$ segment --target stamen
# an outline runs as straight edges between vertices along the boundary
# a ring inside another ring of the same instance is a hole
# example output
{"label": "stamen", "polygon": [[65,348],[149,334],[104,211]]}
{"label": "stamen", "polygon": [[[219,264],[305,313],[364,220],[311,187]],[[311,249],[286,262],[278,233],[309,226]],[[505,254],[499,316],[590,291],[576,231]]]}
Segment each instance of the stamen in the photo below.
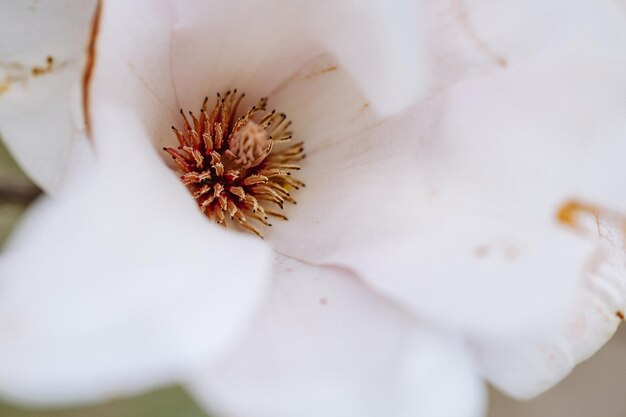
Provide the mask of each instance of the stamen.
{"label": "stamen", "polygon": [[265,209],[262,204],[272,204],[283,210],[285,202],[296,203],[291,194],[292,190],[304,187],[304,183],[292,177],[290,172],[301,170],[297,163],[305,158],[303,142],[292,144],[291,123],[284,113],[266,112],[267,98],[261,98],[258,103],[242,113],[238,113],[238,108],[244,96],[235,90],[226,92],[223,96],[218,92],[214,108],[208,112],[208,96],[204,100],[197,116],[189,110],[188,117],[181,108],[182,129],[172,128],[179,146],[175,148],[162,148],[171,156],[181,172],[181,181],[187,186],[207,217],[225,227],[228,221],[249,232],[263,238],[261,231],[249,221],[255,221],[269,227],[268,215],[285,220],[286,216],[280,212]]}

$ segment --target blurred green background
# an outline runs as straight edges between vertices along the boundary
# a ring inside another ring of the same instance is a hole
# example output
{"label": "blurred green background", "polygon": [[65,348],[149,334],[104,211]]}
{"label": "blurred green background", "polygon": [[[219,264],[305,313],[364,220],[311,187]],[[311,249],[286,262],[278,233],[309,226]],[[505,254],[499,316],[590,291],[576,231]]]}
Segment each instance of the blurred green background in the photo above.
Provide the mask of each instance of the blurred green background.
{"label": "blurred green background", "polygon": [[[514,401],[493,390],[489,392],[490,400],[489,417],[626,417],[626,398],[623,379],[626,374],[626,330],[623,325],[617,335],[592,359],[582,364],[567,378],[554,389],[531,401],[525,402]],[[126,398],[119,398],[102,404],[62,409],[43,409],[31,408],[0,402],[0,417],[208,417],[181,387],[168,387],[139,396]],[[30,182],[13,161],[0,141],[0,245],[4,244],[8,235],[30,202],[39,195],[39,190]]]}
{"label": "blurred green background", "polygon": [[201,410],[181,388],[174,387],[157,391],[144,395],[127,399],[116,400],[100,405],[70,409],[47,410],[19,408],[0,403],[0,416],[5,417],[203,417],[207,416]]}
{"label": "blurred green background", "polygon": [[29,181],[14,162],[0,140],[0,246],[4,243],[15,223],[23,212],[27,204],[35,197],[38,192],[37,188]]}

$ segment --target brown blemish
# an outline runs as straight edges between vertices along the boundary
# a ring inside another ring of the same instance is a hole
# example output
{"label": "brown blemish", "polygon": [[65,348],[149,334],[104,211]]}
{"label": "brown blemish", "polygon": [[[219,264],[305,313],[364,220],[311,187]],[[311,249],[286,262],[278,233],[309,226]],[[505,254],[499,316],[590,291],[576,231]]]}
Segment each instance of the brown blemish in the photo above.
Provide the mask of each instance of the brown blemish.
{"label": "brown blemish", "polygon": [[0,95],[6,92],[16,83],[24,84],[34,77],[38,77],[51,72],[54,70],[62,69],[68,62],[62,62],[57,64],[53,56],[50,55],[45,58],[46,66],[37,66],[29,68],[19,62],[4,62],[0,61],[0,67],[5,74],[4,79],[0,80]]}
{"label": "brown blemish", "polygon": [[46,57],[46,63],[45,67],[37,66],[32,68],[31,71],[32,75],[36,77],[39,76],[49,73],[53,70],[54,64],[55,61],[53,56],[50,55]]}
{"label": "brown blemish", "polygon": [[328,303],[328,299],[325,297],[321,297],[319,300],[320,305],[327,305]]}
{"label": "brown blemish", "polygon": [[519,257],[520,253],[520,248],[513,244],[503,242],[503,243],[491,245],[484,244],[475,247],[473,253],[476,258],[484,258],[488,256],[500,256],[509,260],[513,260]]}
{"label": "brown blemish", "polygon": [[625,318],[625,317],[624,313],[620,310],[617,310],[615,314],[619,319],[623,321]]}
{"label": "brown blemish", "polygon": [[352,119],[351,121],[354,122],[360,118],[360,117],[364,117],[364,115],[367,115],[367,111],[370,106],[370,102],[366,102],[360,106],[357,111],[355,115]]}
{"label": "brown blemish", "polygon": [[0,81],[0,95],[8,91],[10,84],[10,80],[7,76],[4,80]]}
{"label": "brown blemish", "polygon": [[30,74],[21,63],[15,62],[0,62],[0,67],[6,74],[2,80],[0,80],[0,95],[6,92],[9,90],[13,83],[20,82],[26,82]]}
{"label": "brown blemish", "polygon": [[494,60],[499,67],[506,68],[508,65],[507,60],[502,56],[494,51],[478,36],[468,17],[468,12],[464,2],[464,0],[455,0],[455,4],[458,12],[458,18],[468,37],[475,43],[479,50],[480,50]]}
{"label": "brown blemish", "polygon": [[508,245],[505,249],[505,255],[507,259],[511,260],[515,259],[519,256],[520,252],[519,248],[514,245],[510,244],[512,245]]}
{"label": "brown blemish", "polygon": [[89,106],[90,84],[92,78],[96,57],[96,48],[97,38],[99,30],[102,6],[102,1],[98,0],[92,20],[90,34],[86,49],[85,66],[83,73],[82,86],[82,97],[83,113],[85,121],[86,130],[89,136],[91,133],[91,128]]}
{"label": "brown blemish", "polygon": [[34,0],[31,4],[27,6],[28,9],[34,12],[36,12],[38,7],[41,2],[41,0]]}
{"label": "brown blemish", "polygon": [[[626,217],[621,213],[605,208],[573,200],[565,202],[557,211],[556,216],[558,222],[581,233],[595,233],[609,244],[613,246],[618,246],[614,234],[615,231],[621,231],[621,233],[626,234]],[[593,220],[593,230],[591,220]]]}
{"label": "brown blemish", "polygon": [[610,241],[610,236],[607,235],[604,226],[605,222],[608,220],[613,223],[621,224],[622,226],[626,225],[626,220],[622,214],[613,212],[607,209],[573,200],[569,200],[558,209],[556,216],[558,221],[565,226],[581,231],[585,231],[582,222],[587,217],[592,216],[595,223],[597,235]]}
{"label": "brown blemish", "polygon": [[488,247],[483,245],[476,247],[474,251],[474,255],[479,258],[482,258],[488,255],[489,251]]}
{"label": "brown blemish", "polygon": [[335,65],[331,65],[333,66],[330,66],[315,72],[307,75],[305,78],[306,79],[310,79],[315,77],[321,75],[331,72],[335,71],[339,68]]}
{"label": "brown blemish", "polygon": [[593,206],[572,200],[570,200],[562,205],[557,212],[557,220],[562,224],[571,228],[577,229],[581,226],[579,222],[581,216],[591,214],[598,220],[600,210]]}

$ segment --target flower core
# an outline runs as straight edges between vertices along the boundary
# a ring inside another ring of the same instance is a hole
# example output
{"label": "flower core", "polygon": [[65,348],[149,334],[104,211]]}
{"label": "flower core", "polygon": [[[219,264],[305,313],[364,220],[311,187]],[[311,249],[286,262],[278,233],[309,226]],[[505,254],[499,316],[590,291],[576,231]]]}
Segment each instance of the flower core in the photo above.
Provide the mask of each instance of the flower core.
{"label": "flower core", "polygon": [[167,147],[163,148],[173,159],[182,172],[181,180],[189,189],[204,213],[217,223],[226,226],[227,216],[235,224],[263,238],[261,231],[249,222],[253,220],[270,227],[268,215],[286,220],[285,214],[263,207],[268,204],[283,210],[285,202],[296,203],[289,191],[304,186],[302,182],[292,177],[290,172],[301,168],[296,164],[305,157],[303,142],[292,143],[291,123],[284,113],[266,112],[267,98],[261,98],[259,102],[238,117],[237,109],[244,96],[235,90],[226,93],[223,97],[218,93],[216,104],[209,114],[207,110],[208,97],[204,101],[198,116],[189,111],[192,126],[181,108],[183,123],[182,132],[172,126],[179,144],[177,148]]}

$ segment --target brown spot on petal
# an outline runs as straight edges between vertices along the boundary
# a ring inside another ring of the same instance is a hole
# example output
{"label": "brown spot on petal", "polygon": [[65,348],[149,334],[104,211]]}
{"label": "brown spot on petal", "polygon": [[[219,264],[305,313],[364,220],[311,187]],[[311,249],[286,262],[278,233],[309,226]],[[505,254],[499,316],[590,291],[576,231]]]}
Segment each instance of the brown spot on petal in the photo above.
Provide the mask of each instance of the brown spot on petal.
{"label": "brown spot on petal", "polygon": [[558,210],[556,214],[557,220],[562,224],[569,227],[582,235],[591,236],[596,236],[602,239],[611,246],[619,250],[623,250],[623,243],[621,243],[626,236],[626,217],[623,213],[595,205],[574,200],[570,200],[563,204]]}
{"label": "brown spot on petal", "polygon": [[15,61],[7,62],[0,60],[0,69],[4,73],[4,77],[0,81],[0,94],[6,93],[13,85],[18,84],[26,85],[31,79],[41,77],[54,71],[64,69],[69,62],[65,61],[57,62],[53,55],[48,55],[42,60],[43,64],[31,67]]}
{"label": "brown spot on petal", "polygon": [[622,213],[603,207],[575,200],[569,200],[559,207],[556,214],[557,220],[564,225],[582,231],[588,231],[588,225],[593,224],[594,232],[604,238],[603,225],[610,223],[626,232],[626,216]]}
{"label": "brown spot on petal", "polygon": [[9,90],[10,85],[10,81],[8,77],[3,80],[0,81],[0,95],[4,93]]}
{"label": "brown spot on petal", "polygon": [[507,259],[512,260],[518,258],[520,254],[520,249],[516,246],[512,244],[506,246],[505,251],[505,255]]}
{"label": "brown spot on petal", "polygon": [[468,12],[464,0],[456,0],[453,4],[456,6],[459,22],[472,42],[485,54],[494,60],[496,64],[505,69],[508,65],[507,60],[502,56],[491,49],[478,35],[475,29],[468,18]]}
{"label": "brown spot on petal", "polygon": [[623,312],[619,310],[617,311],[615,312],[617,313],[615,313],[618,318],[623,321],[625,318],[625,316]]}
{"label": "brown spot on petal", "polygon": [[321,297],[319,300],[320,305],[327,305],[328,303],[328,299],[325,297]]}
{"label": "brown spot on petal", "polygon": [[94,14],[92,19],[90,35],[86,50],[85,65],[83,73],[82,86],[82,101],[85,124],[88,135],[91,135],[91,127],[89,109],[90,81],[91,81],[96,58],[96,46],[99,29],[102,7],[102,1],[98,0]]}
{"label": "brown spot on petal", "polygon": [[562,224],[569,227],[577,229],[580,227],[580,221],[582,216],[590,214],[597,218],[599,215],[599,209],[593,206],[576,201],[570,200],[563,204],[557,211],[557,220]]}
{"label": "brown spot on petal", "polygon": [[0,82],[0,94],[6,93],[10,89],[13,84],[17,82],[22,83],[26,82],[30,74],[26,68],[22,64],[18,62],[4,62],[0,61],[0,68],[6,73],[4,77]]}
{"label": "brown spot on petal", "polygon": [[36,12],[38,9],[38,7],[41,2],[41,0],[34,0],[30,5],[26,6],[28,9],[34,12]]}
{"label": "brown spot on petal", "polygon": [[488,255],[489,251],[488,247],[484,245],[483,245],[476,247],[474,251],[474,255],[479,258],[482,258]]}
{"label": "brown spot on petal", "polygon": [[50,55],[46,57],[46,65],[44,66],[37,66],[32,68],[31,71],[32,75],[36,77],[39,76],[46,74],[52,71],[54,66],[55,61],[53,56]]}
{"label": "brown spot on petal", "polygon": [[310,74],[305,77],[305,79],[310,79],[315,77],[321,75],[331,72],[335,71],[339,68],[335,65],[333,65],[328,67],[327,67],[315,72]]}

